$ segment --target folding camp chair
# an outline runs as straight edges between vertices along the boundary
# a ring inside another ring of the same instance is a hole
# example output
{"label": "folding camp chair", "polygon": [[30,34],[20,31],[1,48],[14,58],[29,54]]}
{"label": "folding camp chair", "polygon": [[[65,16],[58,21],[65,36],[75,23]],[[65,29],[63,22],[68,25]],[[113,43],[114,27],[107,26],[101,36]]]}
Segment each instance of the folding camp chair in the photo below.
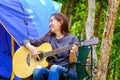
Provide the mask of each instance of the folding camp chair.
{"label": "folding camp chair", "polygon": [[[77,62],[72,63],[72,65],[76,65],[77,78],[78,76],[77,80],[84,80],[82,79],[87,78],[87,80],[89,79],[92,80],[92,65],[93,67],[92,60],[92,47],[90,46],[82,46],[78,48],[78,53],[79,51]],[[86,64],[86,62],[88,55],[91,50],[91,60],[90,64]],[[87,71],[86,68],[87,66],[91,67],[90,71],[90,75]],[[65,77],[65,80],[73,80],[75,79],[70,79],[69,77]],[[66,76],[66,74],[64,75]]]}

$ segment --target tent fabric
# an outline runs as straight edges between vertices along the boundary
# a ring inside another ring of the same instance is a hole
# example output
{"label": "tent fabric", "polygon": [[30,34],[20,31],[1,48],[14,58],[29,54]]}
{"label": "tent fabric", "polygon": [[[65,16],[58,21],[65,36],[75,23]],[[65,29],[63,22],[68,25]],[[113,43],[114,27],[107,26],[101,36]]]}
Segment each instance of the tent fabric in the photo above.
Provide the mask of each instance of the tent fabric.
{"label": "tent fabric", "polygon": [[[2,76],[6,78],[10,78],[12,69],[12,65],[11,67],[12,63],[12,58],[11,54],[12,56],[11,51],[11,37],[8,33],[4,28],[2,24],[0,24],[0,36],[1,34],[0,41],[0,76]],[[15,49],[16,51],[19,47],[17,43],[15,43]]]}
{"label": "tent fabric", "polygon": [[[5,76],[6,78],[10,77],[12,68],[11,67],[12,63],[11,62],[11,53],[10,48],[11,44],[9,44],[10,42],[10,37],[8,33],[6,32],[2,26],[1,24],[0,27],[0,35],[2,35],[0,38],[0,74],[1,76]],[[8,63],[8,61],[9,61],[9,62]],[[3,72],[4,72],[4,73],[3,74]]]}
{"label": "tent fabric", "polygon": [[15,50],[16,50],[22,45],[22,41],[26,38],[31,37],[29,38],[33,38],[44,35],[49,29],[49,19],[50,15],[56,12],[58,12],[60,11],[61,3],[55,2],[51,0],[0,0],[0,37],[1,35],[0,40],[0,76],[7,77],[5,78],[9,78],[11,77],[12,69],[12,63],[11,44],[11,38],[12,36],[15,40]]}
{"label": "tent fabric", "polygon": [[34,25],[39,27],[37,27],[38,33],[38,35],[41,36],[47,32],[48,32],[49,28],[49,19],[50,15],[56,12],[59,12],[60,10],[60,5],[62,4],[49,0],[36,0],[36,2],[33,0],[21,0],[22,4],[24,5],[23,8],[24,9],[25,7],[25,11],[29,12],[30,16],[27,17],[26,15],[26,19],[27,18],[31,17],[34,22]]}

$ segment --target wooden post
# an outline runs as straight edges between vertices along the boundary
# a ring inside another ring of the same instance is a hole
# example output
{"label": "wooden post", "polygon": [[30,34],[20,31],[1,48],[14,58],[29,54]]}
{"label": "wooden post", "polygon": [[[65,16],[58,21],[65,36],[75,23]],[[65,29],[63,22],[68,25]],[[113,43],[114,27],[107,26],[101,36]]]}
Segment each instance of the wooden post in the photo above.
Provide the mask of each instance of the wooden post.
{"label": "wooden post", "polygon": [[[14,40],[11,36],[11,43],[12,55],[12,60],[13,62],[14,50]],[[14,80],[14,75],[13,66],[12,68],[12,74],[10,80]]]}

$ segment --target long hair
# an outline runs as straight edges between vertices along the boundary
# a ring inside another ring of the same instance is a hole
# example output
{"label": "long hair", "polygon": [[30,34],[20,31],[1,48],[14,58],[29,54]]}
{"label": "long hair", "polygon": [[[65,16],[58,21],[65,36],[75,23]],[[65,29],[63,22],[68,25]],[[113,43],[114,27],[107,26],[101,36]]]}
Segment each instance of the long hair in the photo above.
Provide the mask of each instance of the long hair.
{"label": "long hair", "polygon": [[[60,13],[55,13],[51,15],[50,18],[53,16],[55,17],[55,19],[61,22],[62,22],[61,29],[61,31],[60,29],[61,33],[65,35],[70,33],[69,24],[68,19],[64,14]],[[46,37],[52,35],[54,35],[54,32],[53,34],[50,30],[45,36]]]}

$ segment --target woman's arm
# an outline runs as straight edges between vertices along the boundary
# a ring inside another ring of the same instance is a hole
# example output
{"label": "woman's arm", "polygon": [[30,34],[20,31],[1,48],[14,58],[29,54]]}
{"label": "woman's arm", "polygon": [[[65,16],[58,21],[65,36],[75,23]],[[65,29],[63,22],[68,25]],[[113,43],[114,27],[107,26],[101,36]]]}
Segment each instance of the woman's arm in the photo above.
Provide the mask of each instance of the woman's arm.
{"label": "woman's arm", "polygon": [[[35,47],[36,45],[37,47],[39,42],[40,44],[40,39],[25,39],[22,44],[24,45],[22,46],[25,46],[30,52],[32,58],[38,58],[36,59],[40,60],[40,58],[38,54],[39,54]],[[38,43],[37,44],[37,42],[38,42]]]}
{"label": "woman's arm", "polygon": [[37,47],[38,46],[43,43],[43,37],[40,37],[36,38],[30,38],[24,39],[24,41],[22,43],[23,46],[26,46],[27,43],[31,43],[30,44]]}

